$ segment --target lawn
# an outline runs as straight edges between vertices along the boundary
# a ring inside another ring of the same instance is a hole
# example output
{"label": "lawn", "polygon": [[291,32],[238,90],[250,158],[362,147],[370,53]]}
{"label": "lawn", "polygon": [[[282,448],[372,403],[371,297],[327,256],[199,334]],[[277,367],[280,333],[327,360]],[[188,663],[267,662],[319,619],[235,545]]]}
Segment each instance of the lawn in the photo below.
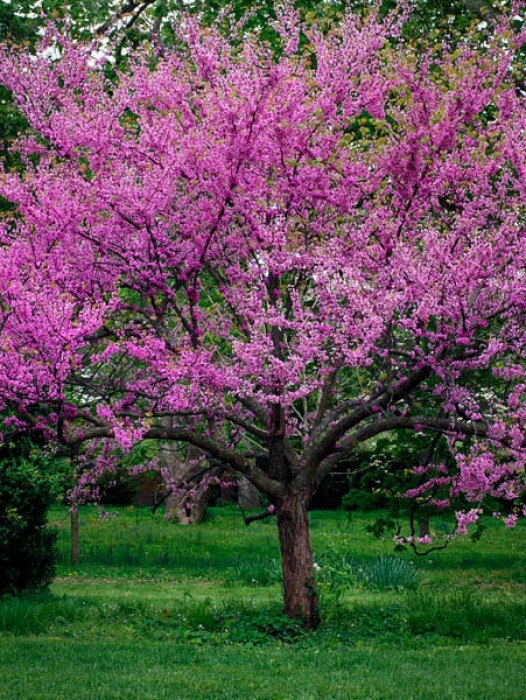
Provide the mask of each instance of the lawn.
{"label": "lawn", "polygon": [[81,563],[73,567],[68,563],[69,535],[67,512],[54,509],[50,519],[60,527],[58,577],[47,594],[0,601],[0,698],[36,700],[109,698],[298,699],[323,698],[457,700],[526,698],[523,668],[526,661],[526,526],[511,531],[489,518],[482,541],[457,540],[445,551],[419,559],[403,553],[408,579],[395,589],[385,589],[382,579],[366,577],[363,572],[376,572],[382,555],[393,555],[393,543],[376,540],[364,530],[374,516],[359,514],[349,521],[343,512],[314,512],[311,517],[313,542],[319,573],[324,623],[317,633],[308,635],[281,615],[278,551],[274,521],[259,521],[246,528],[235,508],[211,509],[208,521],[194,528],[172,525],[144,508],[112,509],[114,516],[101,521],[93,507],[81,511]]}

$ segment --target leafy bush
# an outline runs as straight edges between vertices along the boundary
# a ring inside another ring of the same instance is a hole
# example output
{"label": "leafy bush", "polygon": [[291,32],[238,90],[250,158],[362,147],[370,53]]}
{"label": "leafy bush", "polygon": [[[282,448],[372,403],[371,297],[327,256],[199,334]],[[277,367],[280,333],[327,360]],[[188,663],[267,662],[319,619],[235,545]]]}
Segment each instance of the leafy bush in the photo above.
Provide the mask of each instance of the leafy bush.
{"label": "leafy bush", "polygon": [[[389,436],[377,439],[372,445],[356,452],[354,460],[348,463],[348,467],[351,473],[350,482],[350,491],[344,498],[342,504],[347,511],[384,509],[388,508],[395,517],[406,514],[415,506],[414,501],[404,498],[403,494],[410,489],[417,487],[429,477],[414,474],[415,467],[425,465],[430,467],[434,464],[445,463],[452,468],[453,464],[445,439],[441,438],[430,448],[429,436],[423,434],[407,435],[407,431],[394,431]],[[429,508],[425,502],[418,504],[424,518],[436,512],[436,508]]]}
{"label": "leafy bush", "polygon": [[273,640],[289,644],[297,642],[308,635],[303,628],[301,620],[295,620],[281,613],[268,611],[264,612],[253,612],[248,615],[246,610],[241,613],[221,616],[218,621],[224,625],[221,637],[225,643],[245,644],[249,646],[263,645]]}
{"label": "leafy bush", "polygon": [[333,552],[335,551],[329,551],[327,554],[318,556],[315,566],[316,570],[316,579],[319,597],[321,601],[325,604],[333,605],[338,603],[346,591],[357,583],[353,570],[353,562],[345,557],[340,557]]}
{"label": "leafy bush", "polygon": [[43,459],[38,453],[30,458],[18,457],[14,459],[0,459],[0,594],[15,594],[23,590],[43,588],[48,585],[54,575],[55,547],[56,533],[46,528],[46,511],[53,498],[53,485],[46,475],[46,470],[41,468]]}

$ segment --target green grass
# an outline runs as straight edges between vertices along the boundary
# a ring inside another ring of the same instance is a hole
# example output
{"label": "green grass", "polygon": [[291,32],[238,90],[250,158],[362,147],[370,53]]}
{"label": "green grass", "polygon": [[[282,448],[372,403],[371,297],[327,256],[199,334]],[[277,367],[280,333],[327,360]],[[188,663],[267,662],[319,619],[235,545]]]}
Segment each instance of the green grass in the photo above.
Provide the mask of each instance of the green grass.
{"label": "green grass", "polygon": [[[162,513],[153,516],[149,508],[112,508],[113,517],[100,522],[96,508],[84,507],[80,518],[82,565],[77,571],[83,575],[163,579],[176,577],[180,580],[199,580],[231,582],[236,585],[241,582],[262,584],[277,583],[279,579],[279,554],[275,523],[269,521],[253,524],[249,529],[244,526],[238,511],[231,509],[211,509],[207,521],[195,527],[179,527],[163,520]],[[69,565],[69,522],[63,511],[54,510],[50,522],[60,522],[59,550],[60,554],[59,574],[70,575],[74,572]]]}
{"label": "green grass", "polygon": [[190,645],[129,642],[71,642],[49,639],[25,639],[16,643],[0,640],[2,667],[0,674],[0,699],[23,698],[27,700],[89,700],[97,698],[103,700],[193,700],[197,698],[238,700],[374,700],[493,700],[524,697],[524,675],[525,649],[520,649],[513,655],[507,647],[436,648],[398,652],[388,649],[357,649],[338,654],[322,649],[278,648],[196,648]]}
{"label": "green grass", "polygon": [[[80,509],[81,564],[69,565],[69,522],[64,509],[54,509],[50,521],[60,523],[58,576],[48,593],[0,601],[0,699],[121,698],[287,699],[328,698],[400,698],[474,700],[526,697],[523,674],[526,657],[526,526],[511,531],[490,520],[482,541],[457,540],[446,551],[422,558],[402,555],[403,567],[416,571],[416,576],[400,576],[391,541],[377,541],[364,530],[374,516],[358,514],[349,522],[344,513],[313,512],[311,519],[315,556],[320,565],[319,579],[324,622],[317,633],[308,635],[282,615],[278,549],[275,523],[269,520],[245,527],[235,508],[211,509],[209,520],[195,527],[176,526],[142,508],[114,509],[116,517],[100,522],[95,508]],[[380,578],[371,585],[371,571]]]}

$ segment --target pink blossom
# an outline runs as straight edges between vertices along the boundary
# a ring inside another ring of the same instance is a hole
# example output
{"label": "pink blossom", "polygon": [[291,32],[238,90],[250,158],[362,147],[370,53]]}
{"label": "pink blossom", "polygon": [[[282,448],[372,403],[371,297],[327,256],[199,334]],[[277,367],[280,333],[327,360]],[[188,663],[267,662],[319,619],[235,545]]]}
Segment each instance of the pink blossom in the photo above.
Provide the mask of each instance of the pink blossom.
{"label": "pink blossom", "polygon": [[457,522],[457,528],[456,530],[458,534],[463,535],[467,534],[467,530],[468,526],[476,523],[480,517],[481,511],[480,509],[471,509],[470,511],[466,512],[457,511],[455,514]]}
{"label": "pink blossom", "polygon": [[508,528],[514,528],[516,525],[518,521],[518,515],[514,513],[514,514],[509,515],[504,521],[505,526]]}

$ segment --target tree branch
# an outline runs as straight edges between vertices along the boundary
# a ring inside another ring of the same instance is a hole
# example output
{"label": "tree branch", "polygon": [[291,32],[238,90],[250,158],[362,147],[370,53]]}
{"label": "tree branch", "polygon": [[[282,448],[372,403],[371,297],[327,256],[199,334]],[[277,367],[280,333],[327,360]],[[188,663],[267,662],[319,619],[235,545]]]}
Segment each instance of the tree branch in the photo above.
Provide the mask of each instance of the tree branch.
{"label": "tree branch", "polygon": [[[207,436],[183,427],[153,426],[143,434],[143,440],[175,440],[194,445],[235,471],[244,475],[259,489],[269,496],[279,498],[285,496],[285,486],[278,481],[273,479],[261,469],[254,464],[243,455]],[[100,426],[84,432],[77,437],[68,441],[71,446],[93,439],[114,438],[113,428],[106,426]]]}
{"label": "tree branch", "polygon": [[343,441],[330,456],[326,457],[319,466],[316,478],[317,486],[329,474],[337,463],[343,460],[348,453],[362,443],[382,433],[398,429],[406,429],[415,430],[419,428],[445,433],[460,434],[465,436],[482,437],[488,437],[488,432],[486,426],[479,424],[474,424],[461,421],[437,418],[417,417],[398,417],[394,416],[373,423],[360,429]]}
{"label": "tree branch", "polygon": [[313,446],[305,451],[304,459],[307,479],[315,473],[318,467],[334,450],[335,446],[345,435],[351,429],[370,417],[407,396],[431,374],[430,368],[426,366],[415,371],[397,386],[390,391],[386,391],[378,397],[371,399],[341,419],[332,427],[326,433],[318,443],[314,434]]}
{"label": "tree branch", "polygon": [[125,28],[128,29],[133,26],[143,12],[156,2],[156,0],[127,0],[120,9],[108,20],[95,30],[95,35],[100,36],[115,28],[115,26],[118,22],[126,17],[129,17]]}

